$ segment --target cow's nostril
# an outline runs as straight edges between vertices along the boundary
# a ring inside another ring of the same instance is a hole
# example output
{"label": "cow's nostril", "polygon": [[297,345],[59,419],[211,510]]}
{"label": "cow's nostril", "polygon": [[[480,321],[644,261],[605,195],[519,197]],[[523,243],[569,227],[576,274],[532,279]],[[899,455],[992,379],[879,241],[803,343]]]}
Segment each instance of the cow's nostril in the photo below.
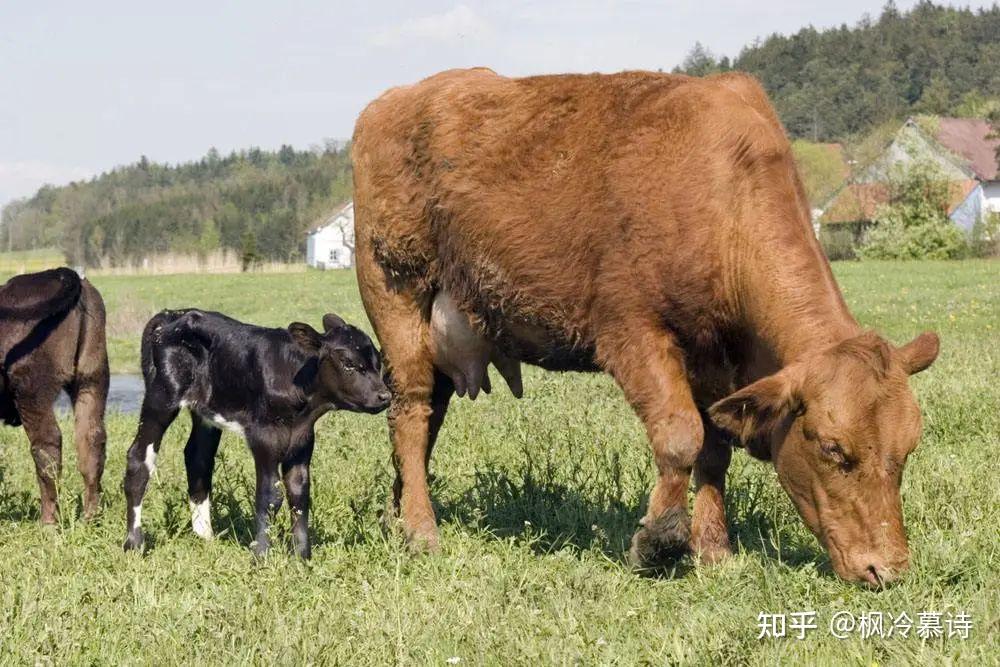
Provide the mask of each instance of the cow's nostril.
{"label": "cow's nostril", "polygon": [[387,391],[383,391],[377,395],[378,399],[383,402],[388,402],[391,398],[391,393]]}

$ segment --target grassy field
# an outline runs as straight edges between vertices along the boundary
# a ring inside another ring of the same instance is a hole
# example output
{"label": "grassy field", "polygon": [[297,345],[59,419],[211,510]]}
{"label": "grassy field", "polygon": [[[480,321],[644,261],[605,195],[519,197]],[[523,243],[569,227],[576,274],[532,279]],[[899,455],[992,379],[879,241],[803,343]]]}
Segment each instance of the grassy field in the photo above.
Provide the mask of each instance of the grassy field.
{"label": "grassy field", "polygon": [[[188,419],[182,417],[168,433],[143,514],[151,549],[143,557],[121,553],[125,510],[121,487],[124,453],[137,426],[134,416],[111,415],[104,515],[89,526],[78,519],[81,484],[71,446],[66,446],[61,526],[39,529],[37,491],[26,438],[21,429],[0,429],[0,664],[190,663],[329,664],[846,664],[993,664],[998,658],[1000,564],[1000,262],[839,264],[834,268],[857,318],[900,344],[926,328],[940,332],[943,352],[934,367],[911,380],[925,413],[925,436],[906,471],[903,493],[914,570],[904,581],[885,592],[871,592],[836,580],[823,551],[800,522],[769,467],[737,453],[729,477],[728,511],[736,556],[717,568],[697,568],[682,560],[671,577],[642,578],[629,571],[621,560],[653,479],[648,448],[640,425],[608,377],[526,372],[526,398],[518,403],[502,390],[483,400],[457,402],[445,425],[433,463],[433,492],[442,526],[442,555],[411,558],[396,538],[383,536],[378,519],[391,481],[385,418],[337,413],[320,421],[314,469],[314,560],[302,565],[279,547],[262,563],[250,557],[253,483],[252,459],[234,435],[225,434],[216,476],[213,522],[219,538],[202,544],[189,531],[182,452]],[[365,323],[351,273],[94,278],[109,304],[112,364],[117,371],[136,371],[139,331],[146,317],[161,308],[196,305],[273,326],[301,319],[317,325],[327,309]],[[828,623],[838,611],[907,613],[915,623],[908,637],[836,639]],[[758,614],[815,611],[818,627],[804,639],[758,639]],[[919,612],[969,613],[974,624],[969,639],[916,637]],[[284,546],[290,539],[284,519],[275,532]]]}

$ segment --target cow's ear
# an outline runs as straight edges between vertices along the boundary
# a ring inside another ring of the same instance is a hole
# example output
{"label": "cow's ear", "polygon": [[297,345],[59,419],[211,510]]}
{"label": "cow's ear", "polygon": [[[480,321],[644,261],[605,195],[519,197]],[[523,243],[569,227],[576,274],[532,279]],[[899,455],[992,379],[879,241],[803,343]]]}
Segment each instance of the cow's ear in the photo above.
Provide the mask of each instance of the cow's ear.
{"label": "cow's ear", "polygon": [[938,355],[940,347],[939,337],[934,332],[926,332],[919,335],[910,342],[897,349],[904,368],[910,375],[923,371],[934,362]]}
{"label": "cow's ear", "polygon": [[293,322],[288,326],[288,330],[295,342],[303,349],[308,352],[315,352],[319,349],[321,342],[321,338],[319,333],[314,328],[307,324],[299,322]]}
{"label": "cow's ear", "polygon": [[333,330],[345,327],[346,323],[341,317],[333,313],[328,313],[323,316],[323,323],[324,331],[328,333]]}
{"label": "cow's ear", "polygon": [[802,403],[798,395],[798,388],[794,373],[783,371],[753,383],[712,405],[708,411],[713,423],[720,428],[738,437],[742,445],[753,450],[757,449],[753,444],[767,441],[774,429],[788,416],[800,410]]}

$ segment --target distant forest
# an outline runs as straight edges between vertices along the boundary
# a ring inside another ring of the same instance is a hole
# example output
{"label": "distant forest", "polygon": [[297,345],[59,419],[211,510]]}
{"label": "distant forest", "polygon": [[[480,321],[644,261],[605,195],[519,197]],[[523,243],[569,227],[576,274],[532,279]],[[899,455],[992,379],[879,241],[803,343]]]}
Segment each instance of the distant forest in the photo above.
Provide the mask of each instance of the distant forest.
{"label": "distant forest", "polygon": [[[700,75],[733,69],[751,72],[763,82],[792,138],[810,196],[818,205],[843,182],[843,162],[812,142],[844,142],[850,158],[861,164],[884,145],[904,117],[913,114],[1000,117],[1000,6],[974,11],[922,2],[906,13],[888,3],[877,18],[865,17],[858,24],[819,31],[809,26],[790,36],[772,35],[744,48],[734,60],[716,56],[697,43],[677,71]],[[13,202],[3,209],[0,247],[10,250],[61,247],[69,264],[99,267],[137,264],[150,255],[172,253],[205,255],[225,249],[261,260],[298,261],[302,257],[307,229],[351,196],[351,166],[347,147],[330,142],[307,152],[285,146],[277,151],[252,149],[223,156],[214,150],[198,161],[174,166],[154,163],[144,158],[89,180],[60,187],[44,187],[30,198]]]}
{"label": "distant forest", "polygon": [[96,267],[136,264],[149,255],[167,253],[207,255],[222,249],[250,255],[253,260],[292,261],[301,258],[307,228],[351,195],[351,171],[348,147],[329,141],[325,146],[302,152],[285,145],[275,152],[253,148],[223,156],[213,149],[199,161],[172,166],[150,162],[144,156],[137,163],[112,170],[91,180],[60,187],[43,186],[32,198],[12,202],[3,211],[3,231],[0,241],[8,251],[51,246],[61,248],[69,264]]}
{"label": "distant forest", "polygon": [[911,113],[978,116],[987,114],[1000,96],[1000,5],[976,11],[921,2],[908,12],[901,12],[889,1],[877,18],[865,17],[853,27],[845,26],[819,31],[809,26],[790,36],[773,35],[744,48],[734,60],[717,57],[697,42],[677,71],[700,76],[731,69],[750,72],[761,80],[791,136],[815,141],[846,141],[887,121],[901,119]]}

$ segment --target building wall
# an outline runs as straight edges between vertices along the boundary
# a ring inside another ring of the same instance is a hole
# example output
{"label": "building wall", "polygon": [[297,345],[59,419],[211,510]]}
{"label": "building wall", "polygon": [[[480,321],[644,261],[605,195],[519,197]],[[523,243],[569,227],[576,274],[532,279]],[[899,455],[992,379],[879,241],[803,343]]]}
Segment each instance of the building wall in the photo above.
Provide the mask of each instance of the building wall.
{"label": "building wall", "polygon": [[982,186],[983,196],[983,207],[985,211],[1000,212],[1000,180],[984,182]]}
{"label": "building wall", "polygon": [[307,262],[311,267],[328,269],[337,268],[349,268],[353,266],[353,251],[345,241],[342,231],[336,226],[327,226],[309,236],[307,242]]}
{"label": "building wall", "polygon": [[983,190],[981,186],[976,186],[963,202],[956,207],[948,217],[960,228],[967,233],[971,233],[975,224],[979,221],[982,215]]}

